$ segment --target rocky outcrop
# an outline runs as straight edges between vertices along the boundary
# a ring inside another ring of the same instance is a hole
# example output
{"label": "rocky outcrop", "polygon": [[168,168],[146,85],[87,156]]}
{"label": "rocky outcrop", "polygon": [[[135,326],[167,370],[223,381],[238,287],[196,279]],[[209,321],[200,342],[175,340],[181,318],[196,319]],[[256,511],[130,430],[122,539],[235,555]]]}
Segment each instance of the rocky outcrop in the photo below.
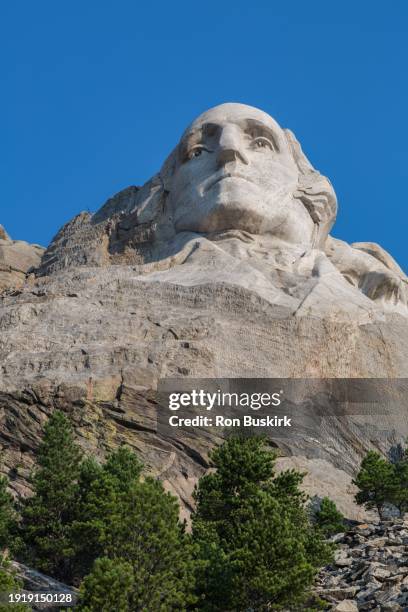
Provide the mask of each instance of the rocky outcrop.
{"label": "rocky outcrop", "polygon": [[0,292],[6,289],[19,287],[24,283],[27,274],[30,270],[34,270],[39,265],[45,249],[39,245],[33,244],[18,240],[12,240],[8,235],[4,228],[0,224]]}
{"label": "rocky outcrop", "polygon": [[325,568],[319,576],[315,593],[328,604],[327,610],[333,610],[337,612],[351,612],[375,610],[377,612],[402,612],[408,610],[408,521],[396,520],[387,522],[358,524],[345,533],[336,535],[332,539],[337,545],[334,564]]}

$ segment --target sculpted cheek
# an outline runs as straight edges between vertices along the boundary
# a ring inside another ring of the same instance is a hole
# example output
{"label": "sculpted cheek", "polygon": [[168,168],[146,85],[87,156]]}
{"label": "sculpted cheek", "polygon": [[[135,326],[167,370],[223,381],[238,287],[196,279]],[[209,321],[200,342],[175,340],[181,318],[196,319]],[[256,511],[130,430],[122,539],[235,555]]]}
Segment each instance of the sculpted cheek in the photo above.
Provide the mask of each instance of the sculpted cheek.
{"label": "sculpted cheek", "polygon": [[278,184],[283,187],[288,191],[293,191],[297,188],[298,180],[298,173],[297,169],[293,167],[289,167],[279,163],[272,165],[264,175],[265,180],[269,182],[274,185]]}

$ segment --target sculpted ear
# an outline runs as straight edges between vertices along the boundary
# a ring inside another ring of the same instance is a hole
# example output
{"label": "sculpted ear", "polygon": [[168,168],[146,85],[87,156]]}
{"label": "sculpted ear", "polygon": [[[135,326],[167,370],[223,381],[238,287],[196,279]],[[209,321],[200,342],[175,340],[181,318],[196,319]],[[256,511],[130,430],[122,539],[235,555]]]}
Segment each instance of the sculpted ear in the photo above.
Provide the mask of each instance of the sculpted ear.
{"label": "sculpted ear", "polygon": [[329,180],[314,169],[303,152],[299,143],[293,133],[289,130],[285,128],[284,132],[294,160],[299,170],[299,177],[298,188],[294,195],[301,201],[308,211],[315,225],[315,232],[313,244],[314,248],[323,248],[330,230],[334,223],[337,213],[337,199],[333,188]]}

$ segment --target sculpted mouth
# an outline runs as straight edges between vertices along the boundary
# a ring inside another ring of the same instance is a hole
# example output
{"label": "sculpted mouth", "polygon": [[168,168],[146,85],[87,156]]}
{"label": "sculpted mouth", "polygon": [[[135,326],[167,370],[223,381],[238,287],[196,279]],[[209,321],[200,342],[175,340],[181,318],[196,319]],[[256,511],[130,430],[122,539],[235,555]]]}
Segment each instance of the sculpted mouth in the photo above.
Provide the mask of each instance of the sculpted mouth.
{"label": "sculpted mouth", "polygon": [[223,172],[223,173],[216,176],[209,181],[204,190],[205,192],[209,190],[216,184],[221,181],[225,179],[231,178],[235,179],[244,180],[248,182],[253,182],[247,177],[242,174],[238,173],[228,172]]}

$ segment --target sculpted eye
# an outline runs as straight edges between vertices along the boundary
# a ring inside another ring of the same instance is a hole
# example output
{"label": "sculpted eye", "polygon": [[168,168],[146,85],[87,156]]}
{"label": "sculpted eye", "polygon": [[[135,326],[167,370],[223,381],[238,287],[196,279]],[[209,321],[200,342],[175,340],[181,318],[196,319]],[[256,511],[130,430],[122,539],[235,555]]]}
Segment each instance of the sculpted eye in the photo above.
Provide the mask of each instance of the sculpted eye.
{"label": "sculpted eye", "polygon": [[194,147],[188,152],[188,159],[192,160],[191,159],[199,157],[206,149],[202,146],[198,145]]}
{"label": "sculpted eye", "polygon": [[258,137],[256,138],[255,138],[252,144],[254,148],[259,149],[269,148],[270,150],[274,150],[273,146],[270,140],[264,137]]}

